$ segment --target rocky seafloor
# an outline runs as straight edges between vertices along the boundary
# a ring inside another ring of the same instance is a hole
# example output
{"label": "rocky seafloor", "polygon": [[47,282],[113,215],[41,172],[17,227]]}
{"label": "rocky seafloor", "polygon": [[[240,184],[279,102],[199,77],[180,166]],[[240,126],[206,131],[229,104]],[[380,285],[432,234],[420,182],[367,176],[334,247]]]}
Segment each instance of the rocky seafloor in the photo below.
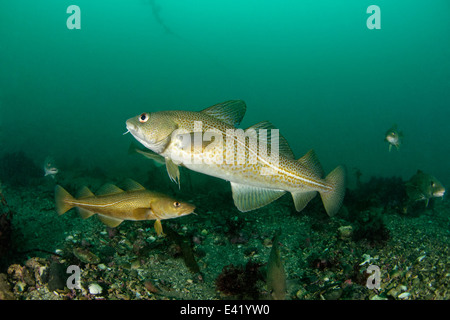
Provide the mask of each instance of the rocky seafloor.
{"label": "rocky seafloor", "polygon": [[[449,298],[450,266],[449,244],[450,204],[446,199],[434,199],[426,209],[423,201],[406,209],[401,178],[374,178],[347,192],[343,207],[337,215],[331,218],[326,215],[319,197],[314,198],[303,212],[296,212],[290,196],[286,195],[266,207],[242,214],[234,207],[229,186],[224,182],[211,178],[208,183],[215,185],[214,191],[191,189],[181,195],[197,205],[196,214],[162,222],[166,237],[157,237],[151,221],[138,222],[126,221],[114,229],[104,226],[95,216],[83,221],[74,209],[59,217],[55,212],[53,189],[57,182],[73,191],[86,184],[94,191],[103,183],[110,182],[106,177],[77,179],[69,175],[56,181],[50,178],[35,178],[42,182],[25,185],[3,184],[2,193],[5,201],[0,206],[0,214],[4,217],[9,216],[9,223],[3,223],[0,238],[1,259],[0,270],[0,299],[83,300],[158,300],[273,299],[266,285],[266,270],[274,234],[280,229],[280,253],[286,276],[286,300],[359,300],[382,299],[413,300],[440,300]],[[379,286],[374,288],[373,274],[365,272],[371,264],[379,269]],[[79,271],[79,287],[72,276]]]}

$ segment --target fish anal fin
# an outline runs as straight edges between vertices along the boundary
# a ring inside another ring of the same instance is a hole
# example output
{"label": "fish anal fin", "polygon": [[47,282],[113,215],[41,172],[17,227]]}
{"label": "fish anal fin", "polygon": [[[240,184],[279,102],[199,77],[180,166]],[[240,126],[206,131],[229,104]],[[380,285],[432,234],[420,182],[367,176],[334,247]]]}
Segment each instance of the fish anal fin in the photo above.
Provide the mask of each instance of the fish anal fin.
{"label": "fish anal fin", "polygon": [[231,100],[220,103],[216,104],[201,111],[200,112],[207,114],[230,125],[235,126],[240,124],[245,114],[246,110],[246,105],[244,101],[240,100]]}
{"label": "fish anal fin", "polygon": [[167,172],[170,178],[170,180],[178,184],[179,187],[180,185],[180,174],[178,165],[173,162],[170,158],[166,158],[166,166]]}
{"label": "fish anal fin", "polygon": [[109,195],[116,194],[124,192],[125,191],[121,189],[115,185],[110,183],[108,183],[104,185],[97,191],[97,195]]}
{"label": "fish anal fin", "polygon": [[82,218],[82,219],[86,219],[90,217],[95,214],[95,213],[86,209],[79,207],[77,207],[77,209],[79,213]]}
{"label": "fish anal fin", "polygon": [[286,191],[280,190],[268,189],[245,185],[237,183],[231,182],[232,191],[234,203],[239,210],[243,212],[254,210],[264,206],[274,201],[282,196]]}
{"label": "fish anal fin", "polygon": [[116,218],[110,217],[103,215],[98,215],[99,220],[106,225],[112,228],[117,227],[123,221],[122,219],[118,219]]}
{"label": "fish anal fin", "polygon": [[295,192],[291,193],[293,198],[296,210],[298,212],[302,211],[306,206],[309,202],[311,200],[317,195],[317,191],[309,191],[305,192]]}

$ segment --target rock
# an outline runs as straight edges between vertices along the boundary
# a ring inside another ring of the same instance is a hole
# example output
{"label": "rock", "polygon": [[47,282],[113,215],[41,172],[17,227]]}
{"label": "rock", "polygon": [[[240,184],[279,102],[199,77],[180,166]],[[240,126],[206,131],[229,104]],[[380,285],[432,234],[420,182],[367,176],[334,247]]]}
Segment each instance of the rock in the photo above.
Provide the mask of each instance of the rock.
{"label": "rock", "polygon": [[0,275],[0,300],[15,300],[15,297],[7,280],[7,278],[6,274],[2,273]]}
{"label": "rock", "polygon": [[324,299],[327,300],[335,300],[339,299],[342,295],[343,291],[341,288],[332,288],[328,290],[323,294]]}
{"label": "rock", "polygon": [[88,250],[86,249],[76,247],[76,248],[73,249],[73,254],[81,261],[85,263],[97,264],[100,262],[100,258]]}
{"label": "rock", "polygon": [[350,224],[349,226],[342,226],[338,228],[338,230],[339,236],[341,240],[347,240],[351,239],[353,232],[353,228]]}

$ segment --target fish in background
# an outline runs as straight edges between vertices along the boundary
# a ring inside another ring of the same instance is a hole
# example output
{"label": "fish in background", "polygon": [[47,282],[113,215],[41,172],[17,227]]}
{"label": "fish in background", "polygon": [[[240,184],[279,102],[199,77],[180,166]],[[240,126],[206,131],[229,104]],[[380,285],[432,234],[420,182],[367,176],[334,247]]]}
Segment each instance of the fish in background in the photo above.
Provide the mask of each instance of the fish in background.
{"label": "fish in background", "polygon": [[433,176],[425,173],[420,170],[418,170],[416,174],[405,184],[406,188],[406,192],[409,199],[412,202],[425,200],[426,207],[428,207],[429,201],[432,198],[439,197],[443,197],[445,193],[445,189],[443,185]]}
{"label": "fish in background", "polygon": [[[331,216],[337,213],[341,206],[345,192],[345,170],[343,166],[337,166],[326,178],[315,153],[311,150],[301,158],[296,160],[286,140],[279,134],[278,139],[279,152],[276,160],[261,152],[261,144],[250,144],[249,139],[242,139],[232,135],[230,142],[228,131],[234,132],[245,114],[246,106],[242,100],[232,100],[214,105],[199,112],[183,111],[163,111],[151,113],[145,112],[126,121],[127,128],[136,140],[152,151],[164,157],[167,171],[171,180],[179,184],[179,165],[204,174],[230,181],[235,205],[242,212],[253,210],[264,206],[277,199],[287,192],[291,193],[297,211],[301,211],[319,192],[327,214]],[[272,152],[272,141],[268,134],[262,137],[260,133],[264,130],[273,134],[275,128],[269,121],[263,121],[246,129],[245,132],[256,132],[258,141],[265,143],[264,147]],[[195,148],[196,138],[199,134],[202,140],[199,148]],[[206,133],[215,133],[214,140],[205,138]],[[251,155],[257,160],[252,163],[248,160]],[[194,141],[194,151],[190,144],[185,141]],[[245,149],[243,153],[234,152],[239,148]],[[267,170],[275,173],[261,174]],[[219,161],[227,156],[227,161]],[[232,161],[228,161],[230,156]]]}
{"label": "fish in background", "polygon": [[386,132],[385,137],[385,142],[386,140],[389,144],[389,153],[391,150],[393,145],[394,146],[395,146],[398,151],[401,144],[402,144],[403,134],[403,133],[398,131],[397,129],[397,125],[395,124]]}
{"label": "fish in background", "polygon": [[56,175],[59,171],[58,169],[55,165],[55,162],[53,158],[51,157],[47,157],[44,162],[44,167],[43,165],[44,171],[44,176],[51,176],[54,180]]}
{"label": "fish in background", "polygon": [[123,190],[112,184],[106,184],[94,195],[87,187],[83,187],[79,192],[76,198],[72,197],[64,188],[58,185],[55,188],[55,197],[56,211],[60,216],[72,208],[76,206],[82,218],[86,219],[96,214],[103,223],[110,227],[116,227],[125,220],[139,221],[146,220],[156,220],[154,226],[158,236],[164,235],[162,227],[161,220],[175,218],[194,213],[195,206],[186,202],[180,202],[164,194],[147,190],[142,185],[128,178],[125,182],[126,191]]}
{"label": "fish in background", "polygon": [[266,281],[267,288],[271,294],[274,300],[285,300],[287,287],[286,284],[286,276],[283,264],[281,258],[279,244],[279,238],[281,234],[281,230],[278,230],[275,235],[272,242],[272,247],[269,258],[267,266]]}

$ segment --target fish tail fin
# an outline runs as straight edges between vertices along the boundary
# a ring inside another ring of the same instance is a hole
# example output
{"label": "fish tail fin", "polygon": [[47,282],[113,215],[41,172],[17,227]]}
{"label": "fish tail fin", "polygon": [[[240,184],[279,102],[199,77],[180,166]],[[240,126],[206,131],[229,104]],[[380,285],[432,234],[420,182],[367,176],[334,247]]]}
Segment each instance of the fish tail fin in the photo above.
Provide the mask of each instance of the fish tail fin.
{"label": "fish tail fin", "polygon": [[63,214],[72,208],[74,206],[69,202],[74,200],[74,198],[62,187],[58,185],[55,188],[55,202],[56,210],[59,215]]}
{"label": "fish tail fin", "polygon": [[332,187],[332,191],[321,191],[320,194],[326,211],[329,216],[335,215],[339,210],[342,204],[345,193],[346,185],[346,169],[342,166],[337,166],[333,171],[329,173],[325,179],[326,183]]}

